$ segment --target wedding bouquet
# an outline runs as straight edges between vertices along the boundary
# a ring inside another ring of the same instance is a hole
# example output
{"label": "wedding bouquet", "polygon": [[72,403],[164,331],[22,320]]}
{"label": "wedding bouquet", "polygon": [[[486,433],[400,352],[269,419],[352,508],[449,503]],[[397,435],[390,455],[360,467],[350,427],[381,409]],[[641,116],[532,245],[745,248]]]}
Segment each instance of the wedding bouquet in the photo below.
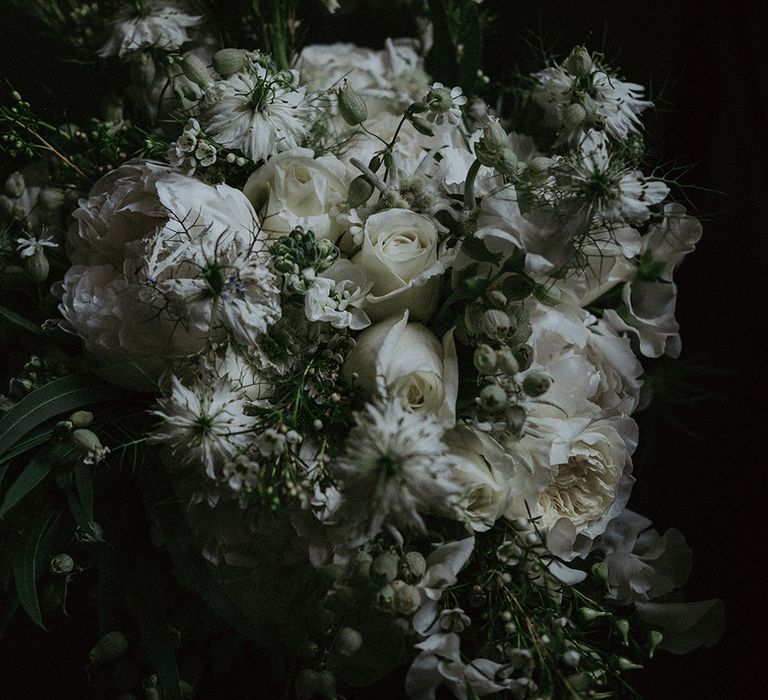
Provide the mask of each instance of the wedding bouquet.
{"label": "wedding bouquet", "polygon": [[427,700],[443,685],[457,698],[637,698],[630,676],[660,649],[681,653],[718,641],[722,612],[720,601],[685,603],[677,592],[691,572],[691,554],[680,531],[656,532],[648,519],[628,509],[638,431],[632,415],[651,401],[643,363],[680,353],[674,272],[702,235],[701,224],[670,196],[669,183],[648,167],[640,117],[653,104],[600,55],[580,46],[503,86],[489,80],[478,65],[490,3],[451,0],[409,3],[421,29],[419,39],[388,39],[383,49],[310,43],[293,2],[76,2],[25,3],[50,30],[66,37],[74,57],[113,77],[102,116],[81,124],[44,122],[18,92],[0,110],[3,147],[10,157],[2,204],[3,334],[15,337],[10,386],[0,421],[0,524],[9,597],[3,627],[20,606],[39,626],[54,619],[74,589],[96,589],[99,633],[88,661],[98,697],[190,698],[211,657],[234,657],[264,646],[282,666],[288,695],[333,698],[406,666],[405,694]]}

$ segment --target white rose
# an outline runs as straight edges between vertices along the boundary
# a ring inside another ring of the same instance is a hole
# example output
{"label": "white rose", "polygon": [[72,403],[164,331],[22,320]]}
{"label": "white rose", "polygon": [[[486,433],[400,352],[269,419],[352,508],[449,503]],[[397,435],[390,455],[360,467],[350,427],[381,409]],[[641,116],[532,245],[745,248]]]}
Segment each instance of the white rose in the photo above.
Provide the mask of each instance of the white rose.
{"label": "white rose", "polygon": [[456,400],[458,391],[458,368],[452,330],[446,333],[441,343],[427,328],[418,323],[408,323],[408,314],[404,313],[401,319],[393,318],[376,324],[365,330],[359,335],[355,346],[349,354],[342,369],[342,375],[348,383],[355,383],[370,394],[388,394],[398,396],[407,410],[414,412],[428,412],[434,414],[448,427],[455,423]]}
{"label": "white rose", "polygon": [[[528,424],[536,434],[524,437],[517,447],[518,453],[533,472],[529,477],[528,493],[514,493],[507,517],[527,517],[529,513],[537,518],[537,526],[546,533],[547,546],[553,553],[566,561],[590,552],[594,538],[603,533],[608,523],[622,511],[628,499],[633,482],[631,456],[637,443],[637,426],[630,418],[623,416],[594,420],[587,417],[565,419],[539,418],[529,415]],[[532,489],[539,492],[532,498]]]}
{"label": "white rose", "polygon": [[455,458],[451,468],[451,474],[453,481],[461,486],[462,490],[457,505],[465,514],[471,527],[476,531],[484,531],[491,527],[505,512],[508,508],[513,467],[510,459],[503,452],[498,444],[489,436],[462,425],[457,425],[454,429],[447,433],[445,439],[451,455]]}
{"label": "white rose", "polygon": [[356,174],[348,165],[331,154],[316,158],[310,149],[296,148],[277,155],[253,173],[247,181],[243,191],[259,213],[263,224],[263,230],[273,237],[287,234],[297,226],[312,231],[317,239],[329,239],[335,242],[344,230],[337,219],[340,204],[346,200],[349,184]]}
{"label": "white rose", "polygon": [[428,320],[434,312],[437,302],[441,276],[451,264],[452,257],[449,252],[439,256],[438,232],[434,223],[427,217],[409,210],[393,208],[376,213],[368,218],[363,229],[363,247],[352,259],[354,263],[364,268],[373,284],[365,309],[372,320],[377,321],[400,314],[407,308],[413,320]]}

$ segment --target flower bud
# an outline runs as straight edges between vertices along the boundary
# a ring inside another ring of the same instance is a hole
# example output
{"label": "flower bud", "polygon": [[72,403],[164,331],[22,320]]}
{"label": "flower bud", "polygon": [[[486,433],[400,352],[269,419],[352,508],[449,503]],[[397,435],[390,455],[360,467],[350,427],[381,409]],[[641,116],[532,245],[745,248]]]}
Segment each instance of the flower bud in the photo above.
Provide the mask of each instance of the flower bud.
{"label": "flower bud", "polygon": [[16,171],[9,175],[5,182],[4,189],[5,194],[10,198],[17,199],[23,195],[26,187],[24,176],[20,172]]}
{"label": "flower bud", "polygon": [[334,650],[342,656],[351,656],[362,646],[363,638],[360,632],[350,627],[343,627],[338,631],[335,641]]}
{"label": "flower bud", "polygon": [[205,63],[199,56],[190,53],[185,56],[182,62],[181,66],[185,76],[191,81],[205,90],[212,82],[210,71]]}
{"label": "flower bud", "polygon": [[507,400],[506,392],[497,384],[490,384],[482,389],[480,393],[480,404],[483,409],[491,413],[495,413],[502,410],[506,404]]}
{"label": "flower bud", "polygon": [[649,655],[652,659],[656,649],[663,640],[663,635],[660,631],[656,630],[651,630],[648,635]]}
{"label": "flower bud", "polygon": [[540,373],[532,373],[525,377],[523,381],[523,391],[529,396],[534,398],[542,395],[548,390],[551,385],[552,381],[548,376]]}
{"label": "flower bud", "polygon": [[50,270],[50,264],[43,248],[36,248],[31,256],[25,258],[24,263],[25,269],[29,278],[32,282],[39,283],[44,282],[48,277]]}
{"label": "flower bud", "polygon": [[591,566],[591,572],[594,577],[603,583],[606,587],[610,587],[608,566],[603,562],[597,562]]}
{"label": "flower bud", "polygon": [[593,61],[587,49],[583,46],[576,46],[573,50],[565,62],[564,66],[568,72],[577,77],[585,77],[591,73],[593,69]]}
{"label": "flower bud", "polygon": [[426,573],[426,561],[424,557],[421,553],[414,551],[410,551],[405,554],[401,569],[401,574],[403,578],[417,580],[421,578]]}
{"label": "flower bud", "polygon": [[567,666],[572,667],[576,667],[580,663],[581,657],[579,653],[574,649],[569,649],[564,652],[561,658],[562,663]]}
{"label": "flower bud", "polygon": [[588,623],[593,621],[599,618],[604,617],[608,615],[608,613],[604,611],[600,611],[587,607],[583,607],[579,609],[579,614],[583,621]]}
{"label": "flower bud", "polygon": [[577,103],[572,103],[565,108],[562,113],[562,120],[564,125],[569,128],[577,128],[584,122],[587,116],[586,111],[582,105]]}
{"label": "flower bud", "polygon": [[502,173],[506,175],[513,176],[519,173],[521,169],[521,166],[518,158],[514,151],[510,148],[505,148],[496,166],[497,169]]}
{"label": "flower bud", "polygon": [[373,559],[369,553],[364,551],[359,551],[355,556],[353,560],[353,570],[359,577],[367,577],[370,575]]}
{"label": "flower bud", "polygon": [[94,416],[92,412],[84,410],[79,410],[70,415],[69,420],[74,428],[84,428],[90,425],[94,421]]}
{"label": "flower bud", "polygon": [[298,700],[308,700],[315,695],[319,686],[319,674],[316,670],[306,668],[299,671],[296,676],[294,682],[294,691],[295,695]]}
{"label": "flower bud", "polygon": [[421,604],[421,596],[417,588],[400,580],[392,582],[391,586],[394,593],[393,603],[395,611],[406,616],[414,614],[419,608]]}
{"label": "flower bud", "polygon": [[528,165],[529,170],[537,174],[542,174],[548,172],[550,168],[554,165],[554,159],[542,156],[538,156],[531,160]]}
{"label": "flower bud", "polygon": [[486,344],[480,344],[476,349],[473,358],[473,362],[475,367],[480,374],[490,375],[495,373],[497,366],[497,353],[493,348]]}
{"label": "flower bud", "polygon": [[349,187],[347,197],[347,203],[350,208],[356,208],[365,204],[372,195],[375,188],[362,174],[352,180]]}
{"label": "flower bud", "polygon": [[69,574],[74,570],[74,561],[71,556],[65,553],[61,553],[51,559],[49,567],[52,574],[57,576]]}
{"label": "flower bud", "polygon": [[70,440],[73,445],[80,448],[85,451],[97,450],[102,447],[98,436],[89,429],[81,428],[73,430],[70,436]]}
{"label": "flower bud", "polygon": [[421,117],[415,115],[408,117],[415,130],[419,133],[426,136],[431,137],[435,136],[436,132],[435,128],[432,123]]}
{"label": "flower bud", "polygon": [[508,347],[504,347],[495,353],[499,369],[505,374],[510,375],[516,374],[519,370],[519,365],[512,351]]}
{"label": "flower bud", "polygon": [[362,98],[345,79],[338,90],[337,96],[339,112],[345,122],[351,126],[355,126],[365,121],[368,117],[368,110],[365,102]]}
{"label": "flower bud", "polygon": [[488,309],[483,314],[481,318],[481,326],[484,333],[489,337],[499,339],[504,337],[511,331],[511,321],[509,316],[506,312],[496,309]]}
{"label": "flower bud", "polygon": [[391,609],[394,603],[394,590],[388,583],[378,591],[376,595],[376,605],[384,609]]}
{"label": "flower bud", "polygon": [[533,360],[533,350],[529,344],[521,344],[512,349],[512,351],[518,363],[520,371],[524,371],[530,368]]}
{"label": "flower bud", "polygon": [[156,67],[151,55],[147,52],[143,51],[138,51],[133,54],[131,61],[131,68],[132,78],[135,84],[141,87],[148,87],[153,83],[156,73]]}
{"label": "flower bud", "polygon": [[497,289],[494,289],[488,293],[487,298],[489,305],[493,307],[498,309],[502,309],[506,308],[508,301],[506,297],[503,292]]}
{"label": "flower bud", "polygon": [[386,582],[391,582],[396,578],[398,570],[398,558],[393,552],[383,552],[377,556],[372,565],[371,570],[372,575],[375,579]]}
{"label": "flower bud", "polygon": [[249,64],[248,51],[243,49],[229,48],[218,50],[213,56],[212,62],[214,70],[223,77],[227,77],[243,70]]}
{"label": "flower bud", "polygon": [[621,639],[623,645],[627,646],[629,643],[629,635],[630,625],[627,619],[617,619],[614,624],[617,631]]}
{"label": "flower bud", "polygon": [[65,197],[64,193],[61,189],[49,187],[46,187],[41,190],[38,196],[38,202],[40,206],[49,211],[55,211],[62,207],[65,201]]}
{"label": "flower bud", "polygon": [[498,119],[490,119],[483,129],[483,133],[475,147],[475,155],[482,165],[493,167],[499,162],[503,155],[504,149],[508,147],[508,140],[506,132],[501,126]]}
{"label": "flower bud", "polygon": [[336,681],[334,676],[329,670],[321,670],[318,674],[318,681],[317,692],[327,700],[335,700],[337,696],[336,691]]}
{"label": "flower bud", "polygon": [[128,647],[128,642],[124,635],[118,631],[112,631],[103,636],[91,650],[89,654],[89,659],[92,665],[100,665],[115,660],[124,654]]}
{"label": "flower bud", "polygon": [[643,668],[643,666],[635,663],[628,659],[624,657],[619,657],[618,662],[618,666],[622,671],[631,670],[638,670]]}

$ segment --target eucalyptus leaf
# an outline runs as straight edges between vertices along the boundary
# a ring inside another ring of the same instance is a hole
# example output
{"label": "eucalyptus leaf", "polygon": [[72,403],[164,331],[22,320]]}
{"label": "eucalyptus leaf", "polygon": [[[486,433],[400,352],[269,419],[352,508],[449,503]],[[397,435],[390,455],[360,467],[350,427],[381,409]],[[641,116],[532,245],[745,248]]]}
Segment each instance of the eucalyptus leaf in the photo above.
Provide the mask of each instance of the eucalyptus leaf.
{"label": "eucalyptus leaf", "polygon": [[0,318],[4,319],[34,334],[38,335],[42,334],[40,326],[18,314],[5,306],[0,305]]}
{"label": "eucalyptus leaf", "polygon": [[20,604],[35,624],[44,629],[37,592],[37,581],[43,569],[44,562],[50,554],[50,547],[56,532],[56,525],[61,516],[61,511],[43,510],[26,532],[26,538],[18,553],[14,566],[14,574],[16,591]]}
{"label": "eucalyptus leaf", "polygon": [[83,406],[123,396],[125,392],[114,386],[97,382],[87,376],[71,375],[53,381],[27,395],[5,414],[0,422],[0,458],[21,439],[31,431],[46,421],[61,414],[73,411]]}

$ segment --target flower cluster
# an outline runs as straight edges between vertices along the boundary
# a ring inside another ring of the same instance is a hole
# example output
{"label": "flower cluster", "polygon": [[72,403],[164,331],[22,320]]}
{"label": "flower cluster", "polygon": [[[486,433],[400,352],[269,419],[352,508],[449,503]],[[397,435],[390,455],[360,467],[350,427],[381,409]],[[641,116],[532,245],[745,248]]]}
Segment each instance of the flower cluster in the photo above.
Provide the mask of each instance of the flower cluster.
{"label": "flower cluster", "polygon": [[[701,225],[669,196],[668,182],[642,171],[635,140],[646,101],[641,86],[621,81],[603,59],[582,48],[532,76],[531,104],[550,136],[533,141],[477,98],[470,107],[461,87],[430,81],[415,42],[389,40],[382,52],[345,44],[306,47],[288,67],[268,53],[206,44],[205,51],[181,53],[204,22],[182,5],[157,0],[117,18],[99,55],[137,61],[165,51],[182,106],[163,126],[166,160],[130,159],[104,176],[79,201],[66,234],[67,268],[59,289],[60,328],[79,337],[96,373],[112,382],[156,393],[148,442],[161,454],[208,560],[244,571],[233,591],[257,625],[311,626],[278,642],[299,664],[293,687],[299,697],[332,696],[335,682],[366,683],[407,662],[406,690],[414,700],[429,700],[443,684],[457,697],[598,697],[661,646],[681,652],[713,637],[681,633],[681,622],[693,608],[655,601],[683,584],[688,570],[686,542],[676,530],[661,536],[628,507],[645,359],[680,353],[673,272],[701,237]],[[290,570],[314,592],[296,607],[263,604],[262,577]],[[43,259],[62,237],[30,225],[17,243],[20,260]],[[28,219],[22,175],[8,181],[2,198]],[[715,602],[695,608],[698,619],[719,614]],[[628,641],[630,629],[653,642]]]}

